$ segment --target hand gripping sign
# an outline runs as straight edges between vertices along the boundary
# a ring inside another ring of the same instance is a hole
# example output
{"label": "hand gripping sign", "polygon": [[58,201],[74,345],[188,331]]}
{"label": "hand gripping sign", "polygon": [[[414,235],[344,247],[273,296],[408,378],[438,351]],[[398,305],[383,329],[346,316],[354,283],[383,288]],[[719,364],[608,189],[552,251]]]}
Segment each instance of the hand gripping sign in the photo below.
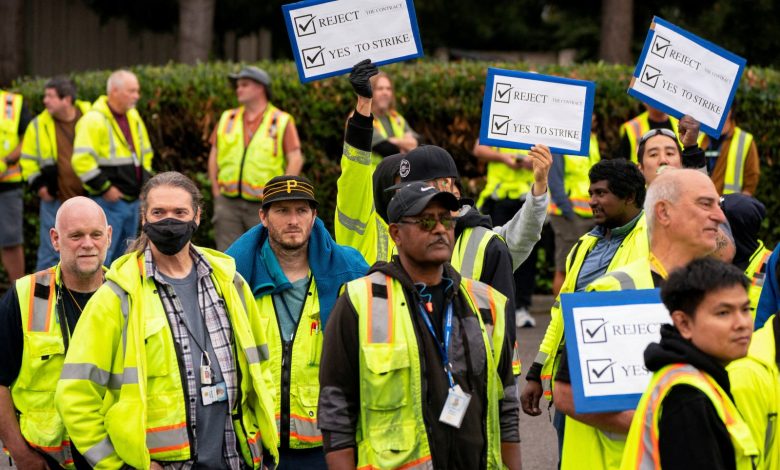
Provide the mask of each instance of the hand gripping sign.
{"label": "hand gripping sign", "polygon": [[348,72],[355,63],[367,58],[378,65],[419,57],[423,55],[413,0],[306,0],[301,2],[283,5],[282,8],[300,79],[304,83]]}
{"label": "hand gripping sign", "polygon": [[668,311],[661,302],[658,289],[609,292],[583,292],[560,295],[564,318],[564,328],[571,384],[576,413],[620,411],[635,408],[651,379],[652,373],[645,368],[644,352],[649,344],[660,340],[660,325],[672,322]]}
{"label": "hand gripping sign", "polygon": [[627,92],[632,96],[678,118],[686,114],[690,115],[701,123],[701,130],[713,137],[719,137],[732,102],[746,62],[744,58],[735,55],[658,17],[654,18]]}
{"label": "hand gripping sign", "polygon": [[588,156],[589,152],[591,119],[595,89],[594,82],[563,78],[532,73],[489,68],[484,95],[481,127],[479,140],[481,144],[507,148],[529,149],[536,144],[548,145],[553,153]]}

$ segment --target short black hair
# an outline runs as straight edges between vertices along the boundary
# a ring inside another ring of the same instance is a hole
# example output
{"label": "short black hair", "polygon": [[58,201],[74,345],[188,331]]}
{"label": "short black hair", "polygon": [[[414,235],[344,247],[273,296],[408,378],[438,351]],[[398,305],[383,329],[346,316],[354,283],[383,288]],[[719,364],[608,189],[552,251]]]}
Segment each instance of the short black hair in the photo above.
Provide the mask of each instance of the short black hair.
{"label": "short black hair", "polygon": [[609,160],[601,160],[591,167],[589,174],[589,179],[591,184],[601,181],[607,180],[609,190],[621,199],[626,199],[633,196],[635,205],[641,209],[644,203],[646,192],[645,179],[642,173],[634,163],[621,157]]}
{"label": "short black hair", "polygon": [[693,317],[697,308],[708,293],[722,289],[740,285],[747,289],[749,282],[747,278],[741,270],[735,266],[710,257],[693,260],[687,265],[672,272],[661,288],[661,299],[670,313],[679,310]]}
{"label": "short black hair", "polygon": [[46,89],[54,89],[60,99],[64,99],[66,97],[71,97],[72,103],[75,103],[77,96],[77,89],[73,81],[65,77],[55,77],[47,82],[44,87]]}

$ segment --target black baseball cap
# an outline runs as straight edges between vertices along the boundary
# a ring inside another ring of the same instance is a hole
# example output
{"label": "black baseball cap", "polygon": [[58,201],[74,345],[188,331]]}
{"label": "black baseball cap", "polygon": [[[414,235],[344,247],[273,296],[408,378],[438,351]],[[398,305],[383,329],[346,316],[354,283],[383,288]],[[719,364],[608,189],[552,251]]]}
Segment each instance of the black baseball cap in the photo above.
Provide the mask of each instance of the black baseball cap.
{"label": "black baseball cap", "polygon": [[420,214],[431,202],[436,201],[440,202],[445,208],[451,211],[457,211],[460,207],[458,200],[452,193],[439,191],[435,188],[423,182],[419,181],[405,184],[401,186],[390,201],[388,208],[388,219],[390,223],[397,223],[402,217],[409,216],[414,216]]}
{"label": "black baseball cap", "polygon": [[400,161],[399,173],[402,182],[423,181],[446,177],[459,178],[459,173],[454,160],[448,151],[442,148],[434,145],[422,145],[412,150],[406,154],[405,158]]}
{"label": "black baseball cap", "polygon": [[235,81],[241,78],[247,78],[265,86],[266,88],[270,87],[271,81],[270,75],[266,71],[254,66],[245,66],[237,73],[230,73],[228,76],[231,81]]}
{"label": "black baseball cap", "polygon": [[296,200],[305,200],[310,202],[315,209],[319,205],[314,195],[314,189],[312,183],[307,178],[300,176],[285,175],[272,178],[267,182],[263,190],[262,206],[264,210],[273,202]]}

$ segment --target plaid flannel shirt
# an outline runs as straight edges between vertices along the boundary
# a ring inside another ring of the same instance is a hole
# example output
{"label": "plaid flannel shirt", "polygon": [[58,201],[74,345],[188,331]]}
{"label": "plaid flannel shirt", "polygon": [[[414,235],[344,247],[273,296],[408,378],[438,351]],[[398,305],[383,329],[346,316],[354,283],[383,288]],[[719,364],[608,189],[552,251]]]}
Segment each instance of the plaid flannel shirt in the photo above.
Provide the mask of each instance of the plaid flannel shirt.
{"label": "plaid flannel shirt", "polygon": [[[206,258],[191,245],[189,253],[195,265],[198,290],[198,303],[228,391],[228,409],[233,411],[237,394],[237,375],[233,353],[233,340],[232,329],[224,301],[220,296],[211,277],[212,269]],[[182,306],[171,285],[167,283],[154,264],[151,249],[148,244],[144,252],[146,276],[155,281],[177,348],[185,368],[186,385],[185,396],[188,400],[189,427],[194,440],[191,444],[192,450],[197,448],[197,430],[194,426],[196,419],[197,400],[200,394],[196,387],[195,374],[200,372],[195,369],[189,335],[181,319],[184,314]],[[225,421],[223,456],[230,469],[242,469],[242,460],[236,447],[236,436],[231,418]],[[165,467],[187,470],[193,466],[194,461],[189,461],[169,465]]]}

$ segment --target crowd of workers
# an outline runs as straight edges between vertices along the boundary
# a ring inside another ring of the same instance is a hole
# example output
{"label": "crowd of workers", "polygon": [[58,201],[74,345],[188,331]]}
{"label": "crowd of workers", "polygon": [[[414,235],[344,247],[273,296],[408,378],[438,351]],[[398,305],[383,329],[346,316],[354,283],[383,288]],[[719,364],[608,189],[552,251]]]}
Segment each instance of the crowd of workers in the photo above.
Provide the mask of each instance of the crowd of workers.
{"label": "crowd of workers", "polygon": [[[758,154],[753,137],[728,118],[721,139],[702,136],[692,116],[675,119],[651,108],[622,126],[619,157],[602,160],[594,132],[588,157],[555,155],[543,144],[521,151],[476,145],[473,154],[487,163],[487,185],[476,202],[462,197],[457,166],[445,148],[425,144],[395,107],[391,80],[367,60],[354,65],[349,79],[357,98],[345,130],[333,235],[317,215],[318,202],[312,182],[301,175],[304,159],[293,117],[271,104],[271,77],[251,66],[230,77],[240,106],[224,112],[212,134],[208,168],[215,204],[216,251],[190,243],[203,215],[201,191],[189,177],[175,172],[153,173],[153,148],[136,106],[140,87],[133,73],[120,69],[108,78],[107,94],[90,105],[77,100],[75,85],[65,78],[46,83],[43,112],[32,120],[20,95],[2,91],[0,187],[2,263],[14,283],[0,302],[0,439],[18,468],[400,468],[521,469],[520,414],[540,415],[543,395],[554,405],[561,469],[780,469],[780,447],[776,435],[780,390],[778,250],[774,254],[757,238],[765,207],[752,196],[758,183]],[[575,409],[559,299],[535,361],[521,372],[515,327],[535,326],[528,310],[535,281],[536,246],[547,218],[555,231],[555,294],[658,288],[672,321],[644,354],[652,379],[636,410],[582,414]],[[40,244],[35,274],[24,275],[21,241],[23,186],[40,196]],[[518,375],[525,372],[528,385],[518,391]]]}

